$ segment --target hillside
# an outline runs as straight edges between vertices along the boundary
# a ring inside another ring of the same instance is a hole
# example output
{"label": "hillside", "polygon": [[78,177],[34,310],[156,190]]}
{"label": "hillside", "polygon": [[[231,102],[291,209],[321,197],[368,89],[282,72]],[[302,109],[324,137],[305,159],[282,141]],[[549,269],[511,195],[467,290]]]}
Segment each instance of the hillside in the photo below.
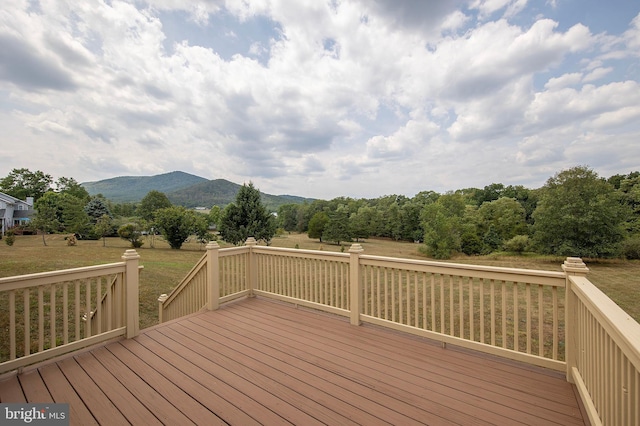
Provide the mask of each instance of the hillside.
{"label": "hillside", "polygon": [[[102,194],[108,199],[115,203],[130,202],[139,202],[150,190],[156,190],[165,193],[171,202],[176,205],[180,205],[191,208],[200,206],[205,207],[211,207],[217,205],[222,207],[234,201],[241,185],[222,179],[209,180],[183,172],[173,172],[161,175],[136,177],[131,176],[119,177],[93,182],[89,182],[80,184],[92,195]],[[267,208],[272,211],[277,211],[278,207],[284,204],[305,202],[305,200],[312,201],[299,196],[285,195],[280,196],[261,193],[262,201]]]}
{"label": "hillside", "polygon": [[[213,180],[199,183],[192,186],[165,194],[173,204],[180,205],[187,207],[210,207],[214,205],[224,206],[234,201],[241,185],[222,179]],[[280,196],[272,195],[261,192],[261,198],[263,203],[268,210],[275,211],[283,204],[296,203],[301,203],[305,201],[303,197],[289,196],[288,195]]]}
{"label": "hillside", "polygon": [[81,184],[88,192],[91,195],[101,194],[106,198],[116,203],[131,202],[139,202],[149,191],[154,190],[160,191],[166,194],[207,181],[205,178],[178,171],[168,173],[151,176],[122,176],[94,182],[86,182]]}

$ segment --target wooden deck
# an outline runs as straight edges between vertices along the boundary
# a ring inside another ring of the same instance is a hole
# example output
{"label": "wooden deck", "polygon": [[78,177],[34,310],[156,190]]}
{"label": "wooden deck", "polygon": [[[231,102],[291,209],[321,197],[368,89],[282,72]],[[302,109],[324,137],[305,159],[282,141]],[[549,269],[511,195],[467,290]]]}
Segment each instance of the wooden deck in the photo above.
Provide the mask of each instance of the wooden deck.
{"label": "wooden deck", "polygon": [[512,425],[581,425],[585,423],[572,386],[558,373],[448,346],[445,350],[437,343],[373,326],[351,326],[346,319],[257,298],[226,305],[217,311],[197,314],[145,330],[135,339],[117,341],[25,370],[22,374],[6,376],[0,382],[0,402],[69,402],[71,424],[224,424],[247,425],[254,424],[347,425],[351,424]]}

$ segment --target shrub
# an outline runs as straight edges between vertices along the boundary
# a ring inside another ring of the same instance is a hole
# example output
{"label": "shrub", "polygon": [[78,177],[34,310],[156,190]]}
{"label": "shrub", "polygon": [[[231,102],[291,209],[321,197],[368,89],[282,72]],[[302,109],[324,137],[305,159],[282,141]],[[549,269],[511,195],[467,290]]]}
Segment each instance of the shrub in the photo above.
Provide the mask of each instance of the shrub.
{"label": "shrub", "polygon": [[503,246],[504,250],[520,254],[524,252],[528,248],[529,244],[529,237],[526,235],[517,235],[512,238],[504,243]]}
{"label": "shrub", "polygon": [[118,234],[122,239],[130,241],[133,248],[140,248],[144,244],[141,240],[142,236],[142,232],[140,226],[134,223],[130,223],[122,226],[118,229]]}
{"label": "shrub", "polygon": [[640,235],[636,235],[628,238],[624,240],[621,244],[621,253],[625,258],[630,260],[633,259],[640,259]]}
{"label": "shrub", "polygon": [[5,242],[8,246],[12,246],[14,244],[15,240],[15,236],[13,231],[10,230],[6,232],[5,237]]}

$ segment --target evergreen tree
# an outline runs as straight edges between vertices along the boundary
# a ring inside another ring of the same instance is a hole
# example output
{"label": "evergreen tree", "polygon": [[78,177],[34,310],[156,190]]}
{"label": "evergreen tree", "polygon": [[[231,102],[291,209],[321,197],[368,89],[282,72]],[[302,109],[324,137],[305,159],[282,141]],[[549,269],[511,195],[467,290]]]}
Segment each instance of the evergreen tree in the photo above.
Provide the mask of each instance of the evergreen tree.
{"label": "evergreen tree", "polygon": [[106,201],[100,197],[96,196],[91,198],[87,204],[85,205],[84,210],[87,214],[91,220],[94,225],[96,224],[101,217],[106,215],[110,218],[113,218]]}
{"label": "evergreen tree", "polygon": [[324,229],[322,236],[325,241],[331,241],[339,244],[343,241],[351,241],[351,234],[349,228],[349,219],[347,210],[343,208],[339,208],[334,212],[329,215],[329,219]]}
{"label": "evergreen tree", "polygon": [[249,236],[253,236],[257,240],[263,240],[269,244],[276,230],[275,218],[269,213],[261,202],[259,189],[258,191],[251,182],[242,186],[237,195],[235,203],[229,204],[224,210],[221,217],[220,232],[224,240],[230,243],[238,245],[244,242]]}

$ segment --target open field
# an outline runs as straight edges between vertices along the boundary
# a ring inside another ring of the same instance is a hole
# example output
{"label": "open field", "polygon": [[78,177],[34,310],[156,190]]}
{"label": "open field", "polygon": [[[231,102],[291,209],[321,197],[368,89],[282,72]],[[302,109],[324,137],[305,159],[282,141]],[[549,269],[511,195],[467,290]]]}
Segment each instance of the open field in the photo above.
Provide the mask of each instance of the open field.
{"label": "open field", "polygon": [[[104,248],[102,241],[79,241],[76,246],[67,246],[63,235],[51,235],[46,237],[48,246],[43,246],[41,236],[17,236],[14,246],[10,247],[0,240],[0,277],[71,268],[120,261],[120,257],[129,246],[127,241],[117,238],[108,238]],[[142,248],[138,249],[144,269],[141,274],[140,291],[140,327],[145,328],[157,323],[157,299],[160,294],[170,292],[195,264],[204,253],[204,246],[195,242],[187,242],[181,250],[173,250],[159,237],[155,237],[154,248],[150,248],[151,241],[147,240]],[[640,261],[606,260],[591,261],[584,259],[590,269],[589,279],[640,323]],[[454,262],[533,269],[555,270],[560,272],[563,259],[553,257],[492,255],[473,257],[461,257],[450,260]],[[427,259],[418,252],[419,244],[378,239],[369,239],[361,243],[365,254],[418,259]],[[304,234],[289,234],[273,238],[272,246],[331,251],[341,251],[341,246],[311,240]],[[344,252],[349,249],[350,243],[344,243]]]}

